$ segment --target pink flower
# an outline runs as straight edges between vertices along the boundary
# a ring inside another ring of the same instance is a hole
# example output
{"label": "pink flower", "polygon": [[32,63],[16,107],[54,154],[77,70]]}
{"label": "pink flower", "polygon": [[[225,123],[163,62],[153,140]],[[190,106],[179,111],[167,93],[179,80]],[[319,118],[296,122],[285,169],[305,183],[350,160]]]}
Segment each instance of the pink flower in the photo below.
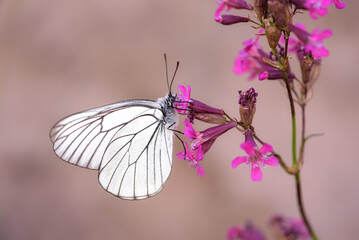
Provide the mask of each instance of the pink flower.
{"label": "pink flower", "polygon": [[276,215],[271,218],[270,222],[271,226],[275,229],[278,236],[277,235],[278,238],[293,239],[310,239],[310,235],[307,229],[303,220],[299,219],[288,218],[281,215]]}
{"label": "pink flower", "polygon": [[177,96],[179,100],[180,101],[176,101],[174,104],[175,107],[178,112],[179,113],[183,115],[187,113],[186,112],[188,105],[190,101],[191,88],[188,84],[187,89],[182,85],[178,85],[179,90],[180,88],[181,94],[180,92]]}
{"label": "pink flower", "polygon": [[345,2],[341,2],[340,0],[290,0],[291,3],[294,4],[297,9],[309,10],[310,16],[314,19],[318,19],[318,16],[323,16],[327,14],[327,8],[334,3],[334,4],[337,9],[341,9],[345,8],[346,4]]}
{"label": "pink flower", "polygon": [[256,228],[257,227],[252,224],[253,223],[247,222],[244,228],[239,228],[241,227],[234,226],[229,229],[227,233],[227,239],[230,240],[237,240],[235,239],[242,240],[264,240],[266,239],[260,230]]}
{"label": "pink flower", "polygon": [[240,164],[245,163],[251,167],[251,177],[253,181],[261,181],[262,177],[262,173],[260,167],[266,165],[274,166],[278,166],[278,159],[274,156],[268,156],[268,154],[272,153],[273,149],[271,145],[264,143],[262,147],[258,149],[256,144],[254,141],[251,131],[247,130],[245,133],[245,138],[246,138],[245,142],[241,144],[241,148],[249,155],[235,158],[232,162],[232,167],[235,168]]}
{"label": "pink flower", "polygon": [[240,239],[240,238],[242,234],[242,229],[236,226],[234,226],[230,228],[227,232],[227,239],[230,240]]}
{"label": "pink flower", "polygon": [[[302,49],[308,54],[312,54],[313,58],[319,59],[322,57],[326,57],[329,55],[329,51],[324,47],[323,39],[330,37],[332,34],[332,30],[328,29],[323,30],[319,28],[315,29],[312,34],[308,33],[304,25],[299,23],[289,26],[290,30],[295,34],[297,38],[290,38],[288,44],[289,42],[289,51],[293,52],[297,52]],[[282,38],[283,43],[285,38]]]}
{"label": "pink flower", "polygon": [[340,0],[334,0],[334,3],[337,9],[341,9],[345,8],[346,4],[345,2],[341,2]]}
{"label": "pink flower", "polygon": [[214,142],[218,137],[226,132],[231,129],[237,126],[237,123],[233,121],[228,123],[215,126],[207,129],[203,131],[197,132],[195,131],[191,122],[187,119],[184,122],[185,127],[184,134],[186,137],[190,138],[191,142],[191,145],[192,149],[197,149],[200,145],[203,152],[204,153],[206,153],[210,148]]}
{"label": "pink flower", "polygon": [[179,159],[188,160],[193,167],[197,167],[197,172],[202,178],[204,175],[203,167],[198,163],[203,159],[203,155],[208,151],[218,137],[227,131],[237,126],[237,122],[231,122],[213,127],[212,127],[200,132],[196,132],[191,122],[187,118],[184,122],[185,127],[184,132],[185,136],[190,139],[190,147],[188,147],[188,143],[184,142],[185,148],[184,152],[177,153],[177,156]]}
{"label": "pink flower", "polygon": [[243,9],[252,10],[253,8],[253,6],[252,6],[245,1],[243,0],[221,0],[218,2],[219,6],[215,12],[215,19],[217,22],[221,22],[222,18],[221,15],[220,17],[222,11],[229,11],[232,7],[238,9]]}
{"label": "pink flower", "polygon": [[333,0],[307,0],[305,4],[305,6],[309,11],[310,14],[313,19],[318,19],[317,15],[319,16],[323,16],[327,14],[327,7],[329,7],[331,5]]}
{"label": "pink flower", "polygon": [[195,131],[191,122],[187,119],[185,119],[184,124],[185,125],[184,134],[185,136],[191,139],[197,139],[201,137],[203,135],[200,133]]}
{"label": "pink flower", "polygon": [[181,152],[177,154],[177,157],[182,160],[187,160],[191,166],[197,168],[197,174],[201,176],[202,177],[204,177],[204,171],[202,166],[201,166],[199,162],[203,159],[203,153],[201,145],[197,146],[199,147],[195,149],[190,149],[188,148],[188,144],[185,142],[184,141],[185,148],[184,152]]}
{"label": "pink flower", "polygon": [[[256,38],[247,40],[243,42],[244,49],[239,52],[239,56],[235,60],[233,70],[236,74],[240,75],[249,72],[250,74],[249,79],[251,80],[255,78],[259,74],[265,71],[271,70],[275,70],[275,68],[269,65],[263,61],[263,57],[272,60],[269,55],[264,52],[262,48],[258,42],[260,35],[258,35]],[[259,34],[264,33],[263,32],[262,28]]]}
{"label": "pink flower", "polygon": [[[284,79],[284,77],[281,71],[279,70],[268,70],[270,71],[266,71],[258,75],[258,80],[260,80],[261,81],[266,79],[271,80]],[[296,76],[292,73],[287,73],[287,77],[290,79],[296,78],[294,77]]]}
{"label": "pink flower", "polygon": [[330,37],[332,35],[332,31],[329,29],[321,30],[323,29],[318,28],[314,30],[310,37],[309,43],[305,46],[305,50],[308,52],[310,51],[314,57],[318,59],[318,58],[325,57],[329,56],[329,52],[324,46],[323,39]]}
{"label": "pink flower", "polygon": [[345,2],[341,2],[340,0],[307,0],[303,2],[303,0],[291,0],[292,3],[295,4],[298,9],[310,10],[309,11],[310,14],[313,19],[318,19],[318,16],[325,16],[328,12],[327,8],[333,4],[334,2],[334,4],[337,9],[341,9],[345,8],[346,4]]}

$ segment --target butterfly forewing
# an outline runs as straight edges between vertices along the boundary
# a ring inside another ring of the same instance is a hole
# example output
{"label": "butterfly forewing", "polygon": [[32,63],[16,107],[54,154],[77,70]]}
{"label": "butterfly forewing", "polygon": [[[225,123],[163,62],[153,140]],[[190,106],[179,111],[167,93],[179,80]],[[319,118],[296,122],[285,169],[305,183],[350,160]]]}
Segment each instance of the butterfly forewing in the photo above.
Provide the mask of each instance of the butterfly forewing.
{"label": "butterfly forewing", "polygon": [[[172,156],[173,132],[169,129],[169,124],[165,122],[168,111],[172,112],[168,114],[177,118],[173,108],[167,105],[164,112],[163,103],[169,104],[162,99],[161,103],[148,100],[130,100],[92,109],[75,114],[61,120],[53,127],[50,133],[50,137],[54,145],[54,150],[57,156],[70,163],[83,167],[99,170],[99,182],[104,189],[112,194],[125,199],[142,199],[154,195],[160,191],[171,172]],[[175,123],[178,119],[172,119]]]}

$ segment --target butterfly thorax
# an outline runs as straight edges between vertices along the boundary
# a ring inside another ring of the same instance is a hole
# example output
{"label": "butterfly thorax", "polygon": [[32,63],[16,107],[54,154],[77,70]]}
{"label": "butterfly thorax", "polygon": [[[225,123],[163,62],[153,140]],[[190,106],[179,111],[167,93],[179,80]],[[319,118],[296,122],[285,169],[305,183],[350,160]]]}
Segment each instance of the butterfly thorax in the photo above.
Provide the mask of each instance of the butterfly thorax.
{"label": "butterfly thorax", "polygon": [[163,120],[166,125],[171,125],[175,127],[177,124],[178,115],[173,105],[176,98],[176,95],[171,93],[169,94],[163,98],[159,98],[157,102],[161,107],[161,109],[164,115],[164,119]]}

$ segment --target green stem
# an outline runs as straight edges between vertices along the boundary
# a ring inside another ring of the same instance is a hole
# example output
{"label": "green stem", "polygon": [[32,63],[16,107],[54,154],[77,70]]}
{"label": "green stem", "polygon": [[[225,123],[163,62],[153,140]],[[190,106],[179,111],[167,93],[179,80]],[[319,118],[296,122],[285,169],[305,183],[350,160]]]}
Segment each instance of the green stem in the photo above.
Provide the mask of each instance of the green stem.
{"label": "green stem", "polygon": [[296,120],[295,111],[294,102],[292,94],[286,69],[284,69],[284,65],[283,62],[273,48],[272,51],[272,52],[276,57],[278,61],[280,68],[281,71],[283,75],[290,103],[292,123],[292,168],[296,168],[297,163],[297,159],[296,146],[297,146],[296,139]]}
{"label": "green stem", "polygon": [[[310,224],[305,212],[302,197],[301,183],[300,176],[300,171],[301,165],[303,161],[304,150],[305,140],[305,104],[302,105],[302,131],[300,152],[299,161],[299,165],[297,162],[297,153],[296,149],[297,145],[296,138],[296,119],[294,103],[292,92],[287,73],[286,64],[287,66],[287,53],[288,45],[289,33],[285,32],[284,34],[285,40],[285,52],[283,58],[283,62],[281,57],[276,54],[275,49],[272,49],[273,54],[275,55],[278,61],[283,76],[289,99],[291,112],[292,128],[292,168],[285,169],[289,174],[288,169],[294,169],[295,171],[294,173],[296,184],[297,201],[301,216],[313,240],[319,240]],[[281,164],[284,169],[285,164]]]}

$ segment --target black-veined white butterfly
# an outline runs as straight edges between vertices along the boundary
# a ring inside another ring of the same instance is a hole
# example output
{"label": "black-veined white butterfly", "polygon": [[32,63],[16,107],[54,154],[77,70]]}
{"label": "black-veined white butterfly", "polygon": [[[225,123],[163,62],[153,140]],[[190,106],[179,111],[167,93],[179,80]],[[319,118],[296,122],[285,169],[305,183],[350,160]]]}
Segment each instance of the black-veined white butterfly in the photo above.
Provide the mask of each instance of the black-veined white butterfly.
{"label": "black-veined white butterfly", "polygon": [[[159,192],[170,175],[172,164],[173,132],[177,125],[178,117],[174,104],[177,96],[170,91],[175,73],[170,84],[167,83],[169,90],[169,94],[163,98],[159,98],[157,102],[150,100],[128,100],[80,112],[69,116],[57,122],[51,130],[50,135],[54,151],[58,157],[69,163],[83,167],[98,170],[98,179],[100,184],[105,190],[118,197],[125,199],[143,199],[155,195]],[[166,64],[166,76],[167,74],[167,62]],[[178,67],[178,62],[175,72],[176,73]]]}

